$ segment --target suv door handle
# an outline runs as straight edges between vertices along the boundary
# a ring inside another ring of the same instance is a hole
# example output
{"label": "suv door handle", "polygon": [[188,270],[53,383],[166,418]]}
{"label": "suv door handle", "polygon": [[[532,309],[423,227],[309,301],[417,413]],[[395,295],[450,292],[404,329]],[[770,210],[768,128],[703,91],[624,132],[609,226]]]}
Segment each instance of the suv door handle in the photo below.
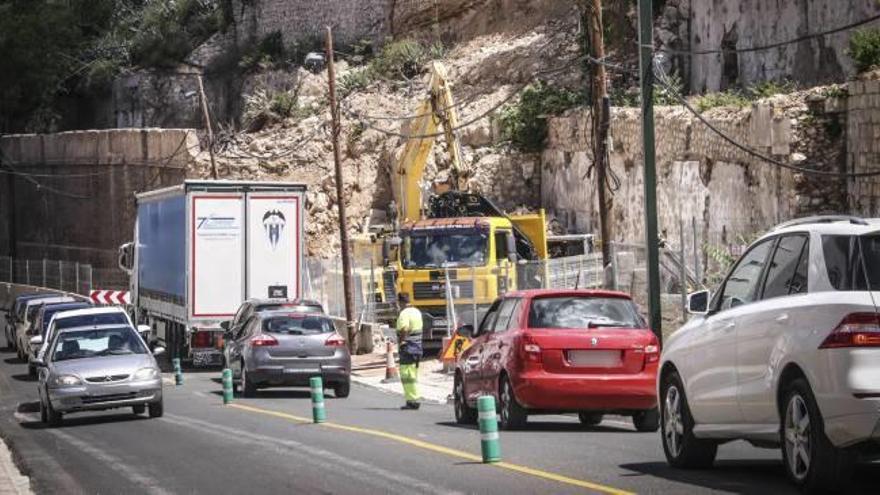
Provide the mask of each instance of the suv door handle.
{"label": "suv door handle", "polygon": [[785,323],[789,320],[789,316],[787,313],[783,313],[775,318],[775,322],[781,324]]}

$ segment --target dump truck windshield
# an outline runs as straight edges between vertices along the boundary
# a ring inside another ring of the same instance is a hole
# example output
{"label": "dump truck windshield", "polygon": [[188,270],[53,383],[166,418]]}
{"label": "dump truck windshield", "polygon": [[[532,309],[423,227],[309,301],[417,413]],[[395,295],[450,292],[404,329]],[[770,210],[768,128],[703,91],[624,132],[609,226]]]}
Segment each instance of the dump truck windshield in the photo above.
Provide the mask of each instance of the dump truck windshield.
{"label": "dump truck windshield", "polygon": [[447,232],[433,230],[425,232],[415,232],[404,235],[403,252],[403,265],[405,269],[426,268],[438,268],[446,266],[485,266],[488,249],[488,233],[473,230],[465,232],[461,231]]}

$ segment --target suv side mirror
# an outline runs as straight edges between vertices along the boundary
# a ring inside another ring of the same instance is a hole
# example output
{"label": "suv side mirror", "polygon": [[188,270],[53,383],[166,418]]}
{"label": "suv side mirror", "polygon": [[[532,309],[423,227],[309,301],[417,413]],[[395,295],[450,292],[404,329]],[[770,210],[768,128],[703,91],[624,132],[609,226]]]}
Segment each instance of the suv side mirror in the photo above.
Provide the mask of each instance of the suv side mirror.
{"label": "suv side mirror", "polygon": [[461,326],[457,329],[457,333],[462,336],[468,338],[473,338],[474,332],[474,328],[472,324],[466,324]]}
{"label": "suv side mirror", "polygon": [[30,338],[29,342],[30,344],[35,346],[40,345],[43,343],[43,339],[42,335],[37,335]]}
{"label": "suv side mirror", "polygon": [[706,290],[702,290],[688,295],[687,301],[688,313],[696,315],[704,315],[708,313],[708,309],[710,296],[710,291]]}
{"label": "suv side mirror", "polygon": [[164,347],[158,346],[159,347],[155,347],[152,351],[152,353],[154,356],[158,356],[164,353],[166,349]]}

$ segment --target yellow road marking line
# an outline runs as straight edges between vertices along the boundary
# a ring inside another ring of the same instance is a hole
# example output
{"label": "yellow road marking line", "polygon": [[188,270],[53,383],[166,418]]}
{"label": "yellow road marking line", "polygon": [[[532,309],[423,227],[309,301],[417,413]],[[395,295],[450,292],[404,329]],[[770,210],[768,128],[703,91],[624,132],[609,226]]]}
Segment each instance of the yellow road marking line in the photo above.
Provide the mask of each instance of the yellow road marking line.
{"label": "yellow road marking line", "polygon": [[[325,422],[318,425],[330,428],[378,437],[434,452],[475,462],[482,462],[482,457],[467,452],[400,435],[374,429],[344,425],[330,422]],[[580,479],[570,477],[526,466],[504,462],[489,464],[495,467],[560,483],[593,490],[611,495],[634,495],[634,493],[604,485]],[[265,409],[233,403],[226,406],[265,415],[272,416],[301,423],[313,423],[311,418]]]}

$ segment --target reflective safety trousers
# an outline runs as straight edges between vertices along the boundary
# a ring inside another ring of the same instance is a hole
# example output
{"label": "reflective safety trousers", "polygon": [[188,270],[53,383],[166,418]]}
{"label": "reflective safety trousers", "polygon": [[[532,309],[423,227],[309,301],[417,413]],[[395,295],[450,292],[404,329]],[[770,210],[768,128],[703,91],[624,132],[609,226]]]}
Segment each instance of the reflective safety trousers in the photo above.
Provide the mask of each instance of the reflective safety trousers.
{"label": "reflective safety trousers", "polygon": [[420,397],[418,391],[418,363],[412,363],[410,364],[400,364],[399,369],[400,379],[403,387],[405,400],[408,402],[416,402],[420,400]]}

